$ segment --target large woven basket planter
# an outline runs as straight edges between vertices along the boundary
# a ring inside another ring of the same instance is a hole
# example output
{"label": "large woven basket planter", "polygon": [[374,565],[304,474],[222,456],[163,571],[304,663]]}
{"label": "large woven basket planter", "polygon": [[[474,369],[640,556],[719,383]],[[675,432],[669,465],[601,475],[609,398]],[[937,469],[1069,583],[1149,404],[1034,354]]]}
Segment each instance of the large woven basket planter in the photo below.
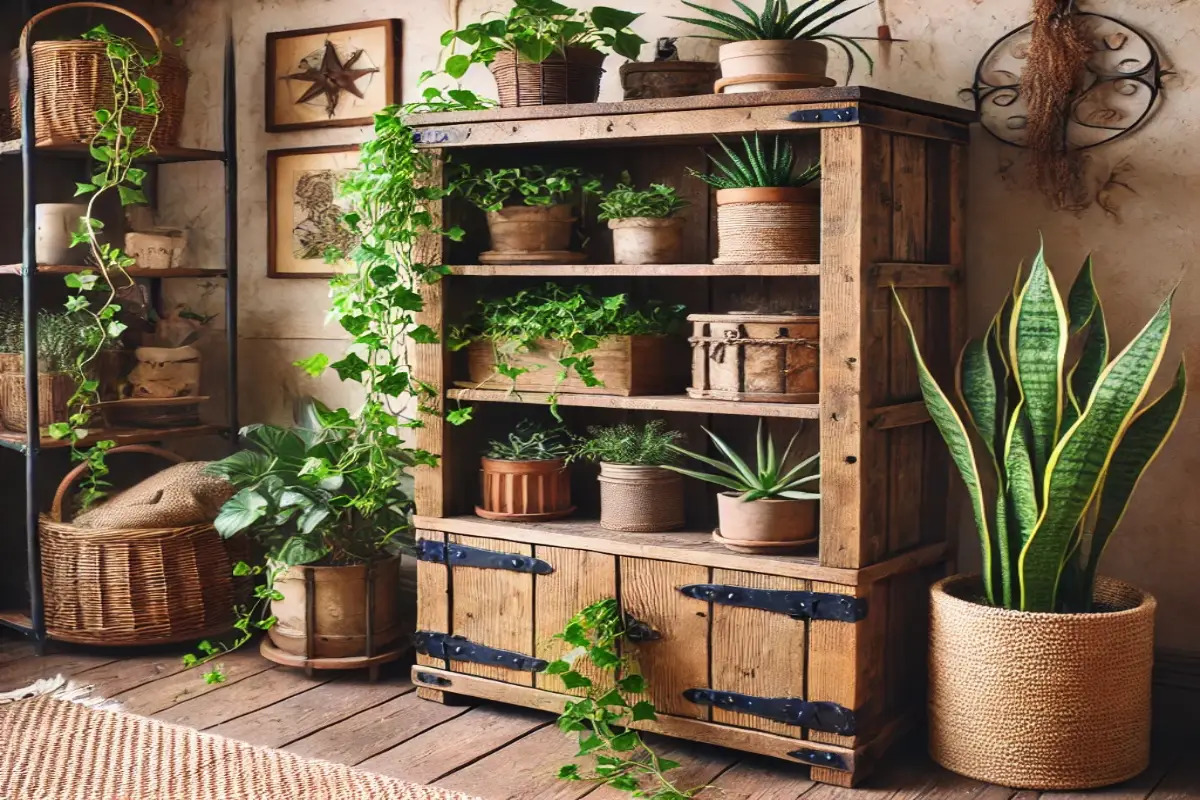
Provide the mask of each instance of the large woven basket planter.
{"label": "large woven basket planter", "polygon": [[1016,788],[1047,790],[1078,790],[1110,785],[1134,777],[1148,766],[1150,747],[1151,678],[1155,599],[1137,588],[1115,580],[1098,578],[1094,598],[1101,613],[1075,614],[1030,613],[992,607],[979,602],[980,586],[978,576],[955,576],[932,586],[929,719],[930,754],[944,768],[983,781]]}
{"label": "large woven basket planter", "polygon": [[481,480],[482,502],[475,510],[476,514],[487,519],[516,522],[548,521],[569,516],[576,508],[571,504],[570,469],[563,459],[511,461],[482,457],[481,462]]}
{"label": "large woven basket planter", "polygon": [[517,54],[510,50],[501,51],[489,67],[496,81],[500,107],[548,105],[597,102],[605,53],[587,48],[567,47],[564,54],[553,54],[540,64],[518,59]]}
{"label": "large woven basket planter", "polygon": [[[44,428],[55,423],[67,421],[70,415],[69,402],[75,392],[76,384],[72,376],[64,374],[38,374],[38,411],[39,427]],[[25,432],[27,428],[27,416],[26,381],[23,371],[10,371],[0,374],[0,421],[7,430]],[[18,370],[23,370],[23,359],[19,362]]]}
{"label": "large woven basket planter", "polygon": [[607,530],[634,532],[663,532],[682,528],[685,522],[683,481],[681,475],[656,466],[642,466],[600,463],[600,525]]}
{"label": "large woven basket planter", "polygon": [[806,187],[722,189],[716,191],[718,234],[718,257],[713,261],[717,264],[816,263],[820,261],[820,194],[818,189]]}

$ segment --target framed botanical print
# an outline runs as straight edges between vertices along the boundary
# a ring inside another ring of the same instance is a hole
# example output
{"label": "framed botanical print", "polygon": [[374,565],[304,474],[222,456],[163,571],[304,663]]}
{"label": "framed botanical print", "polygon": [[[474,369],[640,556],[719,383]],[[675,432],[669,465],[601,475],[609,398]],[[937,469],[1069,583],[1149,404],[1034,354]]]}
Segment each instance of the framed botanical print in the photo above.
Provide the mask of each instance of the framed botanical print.
{"label": "framed botanical print", "polygon": [[313,128],[367,125],[373,123],[373,115],[384,107],[400,102],[400,40],[401,24],[399,20],[380,20],[329,27],[268,33],[266,45],[266,128],[269,133]]}
{"label": "framed botanical print", "polygon": [[331,264],[325,258],[331,250],[348,255],[357,245],[356,236],[341,219],[351,209],[339,195],[338,185],[345,175],[358,166],[358,145],[331,146],[267,151],[268,197],[268,276],[274,278],[327,278],[351,268],[346,260]]}

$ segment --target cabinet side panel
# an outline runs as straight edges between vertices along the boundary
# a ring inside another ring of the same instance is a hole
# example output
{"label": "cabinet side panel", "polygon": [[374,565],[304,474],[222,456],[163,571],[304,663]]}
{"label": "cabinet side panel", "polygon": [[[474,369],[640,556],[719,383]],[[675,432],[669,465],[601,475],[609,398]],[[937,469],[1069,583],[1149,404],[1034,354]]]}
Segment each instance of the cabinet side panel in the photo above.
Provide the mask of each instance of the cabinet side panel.
{"label": "cabinet side panel", "polygon": [[811,740],[854,748],[869,741],[879,722],[884,703],[884,639],[888,618],[888,597],[885,582],[869,587],[853,587],[813,581],[812,591],[847,594],[868,599],[866,618],[854,623],[814,620],[810,622],[808,677],[808,700],[835,702],[856,712],[856,735],[848,736],[813,730],[807,734]]}
{"label": "cabinet side panel", "polygon": [[[419,467],[414,472],[414,497],[418,514],[437,517],[445,516],[449,505],[447,495],[451,490],[448,479],[451,474],[448,449],[445,445],[446,427],[443,421],[444,391],[449,385],[449,352],[442,344],[445,340],[445,279],[419,287],[424,309],[415,315],[417,323],[427,325],[437,336],[436,342],[423,344],[411,343],[412,378],[436,388],[436,395],[423,400],[436,413],[419,414],[424,426],[416,429],[415,442],[417,447],[442,457],[437,467]],[[424,235],[417,242],[414,256],[421,264],[436,265],[444,263],[444,241],[441,235]],[[443,180],[443,150],[429,150],[434,162],[428,181],[440,185]],[[442,201],[434,201],[429,204],[433,227],[437,227],[441,222],[444,210]]]}
{"label": "cabinet side panel", "polygon": [[[425,631],[446,633],[450,631],[450,618],[451,598],[449,582],[449,570],[444,564],[417,560],[417,596],[416,627],[417,631]],[[421,665],[450,668],[444,660],[418,653],[415,661]],[[416,537],[434,541],[445,541],[445,534],[439,531],[417,530]]]}
{"label": "cabinet side panel", "polygon": [[[587,605],[608,598],[616,598],[616,557],[607,554],[537,545],[534,549],[534,555],[552,566],[554,571],[534,578],[535,606],[535,655],[550,662],[561,657],[572,647],[552,636],[563,631],[570,619]],[[586,688],[567,690],[557,675],[536,674],[534,686],[550,691],[586,695]],[[611,683],[611,673],[598,670],[585,658],[576,662],[577,670],[589,678],[598,686]]]}
{"label": "cabinet side panel", "polygon": [[[534,594],[533,574],[503,570],[455,566],[450,568],[454,597],[452,612],[452,633],[465,637],[474,643],[528,655],[534,654],[533,620]],[[452,661],[451,667],[454,671],[532,687],[534,676],[531,672],[472,662]],[[532,546],[487,538],[452,535],[451,541],[466,546],[528,556],[532,556]]]}

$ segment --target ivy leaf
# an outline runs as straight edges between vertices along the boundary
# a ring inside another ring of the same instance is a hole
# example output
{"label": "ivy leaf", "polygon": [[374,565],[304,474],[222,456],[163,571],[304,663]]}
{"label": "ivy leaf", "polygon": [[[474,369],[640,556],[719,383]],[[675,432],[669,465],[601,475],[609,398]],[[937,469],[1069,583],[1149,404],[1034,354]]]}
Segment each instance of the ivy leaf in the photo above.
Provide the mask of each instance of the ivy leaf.
{"label": "ivy leaf", "polygon": [[680,762],[674,761],[666,758],[656,757],[656,763],[660,772],[666,772],[680,767],[681,766]]}
{"label": "ivy leaf", "polygon": [[580,739],[579,750],[575,757],[580,757],[585,756],[598,749],[604,747],[604,741],[594,734]]}
{"label": "ivy leaf", "polygon": [[645,681],[643,676],[634,674],[624,677],[617,682],[617,686],[624,692],[630,694],[642,694],[645,690]]}
{"label": "ivy leaf", "polygon": [[342,359],[329,365],[338,373],[340,379],[343,381],[351,380],[361,382],[363,372],[370,366],[361,357],[354,353],[351,353]]}
{"label": "ivy leaf", "polygon": [[339,321],[340,326],[353,336],[358,336],[368,329],[372,321],[370,317],[365,315],[344,316]]}
{"label": "ivy leaf", "polygon": [[587,688],[593,685],[592,681],[588,678],[573,670],[562,674],[561,678],[566,689]]}
{"label": "ivy leaf", "polygon": [[544,673],[549,675],[562,674],[567,672],[571,669],[571,665],[560,659],[549,663],[543,671]]}
{"label": "ivy leaf", "polygon": [[117,187],[122,206],[149,204],[148,198],[141,189],[132,188],[123,185]]}
{"label": "ivy leaf", "polygon": [[245,487],[224,504],[213,524],[223,538],[229,538],[248,528],[266,515],[269,504],[268,500],[256,492]]}
{"label": "ivy leaf", "polygon": [[232,573],[235,577],[240,577],[249,576],[251,573],[251,568],[245,561],[239,561],[234,565]]}
{"label": "ivy leaf", "polygon": [[590,649],[589,656],[595,665],[602,669],[608,669],[616,666],[620,664],[620,657],[614,652],[608,649],[598,646]]}
{"label": "ivy leaf", "polygon": [[614,751],[621,752],[627,752],[636,749],[640,744],[640,737],[636,731],[627,731],[615,737],[611,743],[611,747]]}
{"label": "ivy leaf", "polygon": [[395,308],[406,311],[421,311],[423,308],[423,301],[420,294],[403,286],[398,286],[390,294],[390,303]]}
{"label": "ivy leaf", "polygon": [[113,320],[108,323],[106,330],[107,336],[112,339],[118,339],[124,331],[128,329],[127,325],[117,320]]}
{"label": "ivy leaf", "polygon": [[98,187],[90,183],[76,182],[76,190],[74,196],[78,197],[79,196],[88,194],[97,191]]}
{"label": "ivy leaf", "polygon": [[76,312],[84,310],[89,307],[89,302],[86,297],[79,295],[74,295],[67,298],[65,305],[68,312]]}
{"label": "ivy leaf", "polygon": [[140,187],[142,186],[145,178],[148,174],[146,170],[134,167],[130,167],[126,172],[126,179],[135,186]]}
{"label": "ivy leaf", "polygon": [[437,333],[428,325],[422,324],[412,328],[409,332],[409,337],[415,342],[419,344],[436,344],[439,340]]}
{"label": "ivy leaf", "polygon": [[640,701],[633,706],[632,711],[632,721],[653,720],[657,719],[656,711],[654,705],[648,701]]}
{"label": "ivy leaf", "polygon": [[629,707],[620,692],[616,689],[612,689],[594,702],[598,705],[603,706],[610,706]]}
{"label": "ivy leaf", "polygon": [[582,779],[578,773],[579,767],[575,764],[562,765],[557,774],[557,778],[563,780],[568,780],[577,781]]}
{"label": "ivy leaf", "polygon": [[623,791],[631,792],[635,792],[640,789],[640,785],[636,777],[629,775],[618,775],[611,778],[605,783],[612,788]]}
{"label": "ivy leaf", "polygon": [[313,544],[304,537],[300,536],[293,536],[286,540],[274,555],[275,559],[289,566],[307,564],[321,559],[328,553],[328,549]]}
{"label": "ivy leaf", "polygon": [[582,626],[579,622],[571,621],[559,636],[566,643],[579,648],[590,648],[591,642]]}
{"label": "ivy leaf", "polygon": [[299,368],[312,377],[318,377],[323,374],[330,363],[329,356],[319,353],[307,358],[293,362],[293,365]]}
{"label": "ivy leaf", "polygon": [[447,413],[445,418],[451,425],[460,426],[472,420],[473,408],[469,406],[464,407],[452,410]]}
{"label": "ivy leaf", "polygon": [[48,435],[52,438],[58,440],[62,440],[67,438],[71,435],[72,429],[68,423],[59,422],[48,425]]}
{"label": "ivy leaf", "polygon": [[456,80],[462,78],[466,73],[470,66],[470,59],[467,55],[457,54],[447,59],[445,66],[446,73]]}

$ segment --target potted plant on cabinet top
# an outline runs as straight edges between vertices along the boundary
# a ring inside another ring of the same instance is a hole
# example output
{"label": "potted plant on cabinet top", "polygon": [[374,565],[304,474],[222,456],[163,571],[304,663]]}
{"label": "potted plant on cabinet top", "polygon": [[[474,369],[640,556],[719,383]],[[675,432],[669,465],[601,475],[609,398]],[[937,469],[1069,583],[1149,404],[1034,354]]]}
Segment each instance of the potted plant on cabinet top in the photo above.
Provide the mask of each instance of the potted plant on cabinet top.
{"label": "potted plant on cabinet top", "polygon": [[815,454],[788,468],[787,464],[798,433],[794,435],[781,456],[776,450],[773,438],[764,432],[760,419],[756,440],[756,466],[752,469],[729,445],[706,429],[704,430],[727,460],[721,461],[671,445],[673,450],[715,468],[719,473],[704,473],[666,464],[664,468],[724,487],[729,490],[718,494],[719,529],[712,537],[734,552],[761,553],[779,553],[790,552],[816,542],[820,494],[801,488],[819,481],[819,474],[811,471],[816,468],[820,454]]}
{"label": "potted plant on cabinet top", "polygon": [[636,532],[657,532],[674,530],[683,527],[685,520],[682,476],[666,470],[664,466],[678,462],[680,452],[673,447],[685,439],[683,432],[667,429],[663,420],[654,420],[643,426],[624,424],[607,427],[588,428],[588,437],[576,449],[572,457],[598,462],[601,494],[601,527],[610,530]]}
{"label": "potted plant on cabinet top", "polygon": [[569,467],[567,461],[570,451],[570,437],[563,428],[542,426],[525,419],[504,440],[492,440],[481,461],[482,505],[475,508],[476,514],[487,519],[517,522],[547,521],[568,516],[576,509],[571,503]]}
{"label": "potted plant on cabinet top", "polygon": [[713,261],[718,264],[814,263],[820,260],[820,192],[810,185],[820,177],[820,163],[814,163],[794,174],[794,151],[791,143],[776,135],[769,152],[765,151],[756,133],[752,143],[743,136],[741,157],[721,141],[717,140],[727,157],[727,163],[710,156],[717,171],[708,174],[689,169],[690,174],[716,188],[718,232],[718,257]]}
{"label": "potted plant on cabinet top", "polygon": [[468,164],[462,164],[450,188],[486,213],[492,249],[480,255],[481,263],[518,264],[579,261],[585,258],[584,254],[569,250],[574,223],[579,219],[575,214],[575,201],[581,204],[586,196],[599,190],[599,180],[586,177],[578,168],[549,169],[538,165],[526,167],[476,170]]}
{"label": "potted plant on cabinet top", "polygon": [[847,0],[804,0],[793,10],[786,0],[766,0],[763,10],[757,14],[745,4],[737,3],[744,17],[683,0],[684,4],[707,15],[708,19],[673,17],[668,18],[701,26],[718,35],[706,37],[726,42],[717,49],[722,78],[714,85],[715,92],[739,93],[832,86],[835,82],[826,76],[828,53],[825,43],[830,42],[841,48],[848,59],[847,84],[853,74],[856,51],[864,57],[873,70],[873,60],[856,39],[828,32],[832,25],[867,6],[870,2],[846,9]]}
{"label": "potted plant on cabinet top", "polygon": [[599,203],[599,219],[607,222],[612,231],[614,264],[670,264],[679,262],[683,245],[683,218],[675,215],[690,204],[679,197],[674,188],[663,184],[651,184],[647,190],[639,190],[633,187],[628,173],[623,173],[616,187],[604,194]]}
{"label": "potted plant on cabinet top", "polygon": [[[515,0],[507,15],[472,23],[462,29],[444,32],[441,45],[452,48],[444,66],[446,73],[455,79],[462,78],[473,63],[487,65],[495,78],[502,107],[596,102],[606,49],[635,61],[645,40],[628,28],[641,14],[600,6],[581,12],[550,0]],[[453,54],[454,47],[460,42],[472,47],[470,54]]]}
{"label": "potted plant on cabinet top", "polygon": [[[1155,599],[1131,585],[1097,575],[1098,561],[1127,508],[1135,487],[1178,421],[1186,395],[1186,375],[1181,362],[1172,385],[1154,401],[1144,403],[1165,351],[1171,324],[1171,296],[1165,300],[1148,324],[1110,361],[1110,342],[1088,259],[1065,302],[1041,253],[1022,285],[1020,278],[983,338],[967,343],[956,373],[960,414],[925,365],[909,324],[924,400],[966,484],[983,552],[983,575],[947,577],[932,588],[930,671],[930,748],[933,758],[946,768],[980,780],[1018,788],[1076,790],[1121,782],[1141,772],[1148,764]],[[1079,359],[1070,367],[1066,355],[1072,334],[1082,340]]]}

